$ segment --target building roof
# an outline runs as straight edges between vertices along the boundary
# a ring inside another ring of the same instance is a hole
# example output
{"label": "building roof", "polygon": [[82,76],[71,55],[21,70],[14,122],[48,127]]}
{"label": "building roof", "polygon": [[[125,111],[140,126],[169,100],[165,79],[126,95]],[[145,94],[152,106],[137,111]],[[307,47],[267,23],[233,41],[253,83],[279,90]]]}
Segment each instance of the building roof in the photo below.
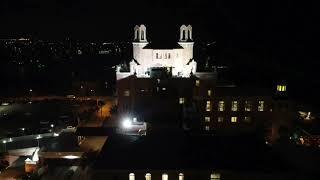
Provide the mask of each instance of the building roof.
{"label": "building roof", "polygon": [[265,170],[282,171],[286,171],[289,165],[282,162],[273,162],[279,157],[275,157],[264,144],[257,143],[254,139],[246,137],[223,137],[225,138],[210,136],[191,136],[176,129],[163,129],[158,132],[155,132],[142,137],[134,136],[123,136],[117,135],[109,137],[103,148],[99,157],[94,166],[95,169],[112,170],[128,170],[132,169],[137,170],[155,170],[164,169],[168,170],[185,169],[222,169],[251,171]]}
{"label": "building roof", "polygon": [[215,90],[215,96],[233,96],[246,97],[261,96],[259,97],[267,96],[271,97],[272,95],[272,90],[267,88],[248,87],[239,87],[232,85],[226,85],[222,86],[217,86]]}
{"label": "building roof", "polygon": [[165,41],[155,41],[151,42],[142,49],[181,49],[184,48],[177,43],[178,42]]}

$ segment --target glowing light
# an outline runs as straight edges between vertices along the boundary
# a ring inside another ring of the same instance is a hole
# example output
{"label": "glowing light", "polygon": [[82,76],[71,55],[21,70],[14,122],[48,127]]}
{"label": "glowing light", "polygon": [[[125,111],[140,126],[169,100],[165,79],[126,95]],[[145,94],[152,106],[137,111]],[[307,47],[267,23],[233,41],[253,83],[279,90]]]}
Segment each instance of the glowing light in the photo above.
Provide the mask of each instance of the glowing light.
{"label": "glowing light", "polygon": [[6,102],[4,102],[0,105],[4,106],[8,106],[10,104]]}
{"label": "glowing light", "polygon": [[51,124],[50,127],[53,128],[54,126],[54,124]]}
{"label": "glowing light", "polygon": [[76,159],[81,158],[79,156],[71,155],[66,155],[68,156],[63,156],[63,158],[68,159]]}
{"label": "glowing light", "polygon": [[55,137],[58,137],[60,135],[57,133],[53,133],[54,138]]}
{"label": "glowing light", "polygon": [[122,124],[124,128],[128,128],[132,127],[132,124],[131,120],[127,118],[127,119],[124,120]]}

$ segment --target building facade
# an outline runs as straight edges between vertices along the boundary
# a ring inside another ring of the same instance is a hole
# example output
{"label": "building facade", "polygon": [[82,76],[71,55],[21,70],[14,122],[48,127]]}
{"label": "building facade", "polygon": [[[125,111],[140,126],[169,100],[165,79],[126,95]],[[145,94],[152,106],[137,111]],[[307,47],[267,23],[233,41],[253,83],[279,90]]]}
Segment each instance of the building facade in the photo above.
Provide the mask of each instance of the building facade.
{"label": "building facade", "polygon": [[183,127],[186,129],[196,129],[206,132],[219,132],[224,133],[254,131],[258,128],[268,131],[269,136],[277,137],[277,131],[280,126],[290,126],[288,112],[290,108],[286,98],[276,98],[279,97],[286,97],[286,86],[277,87],[275,91],[269,89],[249,88],[241,88],[231,85],[221,85],[217,77],[218,73],[216,69],[210,72],[197,72],[197,64],[193,58],[192,27],[183,25],[180,28],[178,47],[173,49],[151,49],[148,45],[146,34],[146,28],[143,24],[134,28],[133,55],[133,59],[130,63],[129,71],[125,72],[121,72],[119,66],[117,73],[117,81],[118,111],[120,116],[134,116],[141,120],[154,123],[156,122],[160,125],[168,124]]}

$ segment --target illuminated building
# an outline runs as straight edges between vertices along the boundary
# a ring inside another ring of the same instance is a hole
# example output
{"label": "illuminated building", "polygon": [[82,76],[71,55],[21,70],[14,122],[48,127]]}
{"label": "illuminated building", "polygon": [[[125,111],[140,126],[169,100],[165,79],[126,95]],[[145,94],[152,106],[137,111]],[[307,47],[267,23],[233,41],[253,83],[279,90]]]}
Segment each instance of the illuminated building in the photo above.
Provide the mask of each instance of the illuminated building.
{"label": "illuminated building", "polygon": [[179,41],[176,48],[169,48],[163,47],[159,49],[154,48],[148,41],[145,25],[141,25],[134,28],[133,55],[133,59],[130,63],[130,68],[126,71],[121,70],[121,65],[117,67],[117,83],[118,111],[120,119],[129,115],[137,117],[140,120],[148,122],[155,123],[160,126],[166,126],[165,124],[171,124],[169,126],[176,126],[191,130],[201,130],[205,133],[244,132],[251,132],[257,130],[258,127],[265,127],[260,131],[266,131],[271,132],[270,128],[278,129],[281,126],[289,126],[290,122],[289,112],[291,107],[289,105],[286,96],[287,87],[283,83],[277,87],[277,91],[273,92],[269,89],[246,87],[238,87],[233,85],[219,83],[217,67],[208,72],[199,72],[197,68],[197,64],[193,56],[192,27],[183,25],[180,28]]}

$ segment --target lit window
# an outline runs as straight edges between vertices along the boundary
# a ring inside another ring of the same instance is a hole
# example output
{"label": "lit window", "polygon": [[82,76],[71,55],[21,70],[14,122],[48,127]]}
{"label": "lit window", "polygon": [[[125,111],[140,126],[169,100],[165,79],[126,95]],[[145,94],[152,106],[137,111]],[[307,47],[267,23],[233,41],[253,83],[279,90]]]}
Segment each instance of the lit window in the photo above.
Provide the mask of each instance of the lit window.
{"label": "lit window", "polygon": [[184,180],[184,174],[183,173],[179,173],[179,180]]}
{"label": "lit window", "polygon": [[208,90],[207,93],[209,97],[212,95],[212,91],[210,90]]}
{"label": "lit window", "polygon": [[258,101],[258,111],[264,111],[264,101]]}
{"label": "lit window", "polygon": [[200,85],[200,80],[196,80],[196,86],[199,87]]}
{"label": "lit window", "polygon": [[134,173],[130,173],[129,176],[129,180],[135,180],[135,174]]}
{"label": "lit window", "polygon": [[277,91],[280,92],[285,92],[286,90],[286,85],[277,85]]}
{"label": "lit window", "polygon": [[168,174],[162,174],[162,180],[168,180]]}
{"label": "lit window", "polygon": [[150,173],[146,173],[145,178],[147,180],[151,180],[151,174]]}
{"label": "lit window", "polygon": [[251,122],[251,117],[246,116],[244,119],[244,122],[248,122],[247,123]]}
{"label": "lit window", "polygon": [[219,173],[212,173],[210,176],[210,180],[220,180],[220,176],[221,177]]}
{"label": "lit window", "polygon": [[210,130],[210,127],[209,126],[205,126],[205,130],[208,131]]}
{"label": "lit window", "polygon": [[224,118],[222,117],[218,117],[218,121],[219,123],[223,122]]}
{"label": "lit window", "polygon": [[124,92],[124,96],[130,96],[130,91],[129,90],[125,90]]}
{"label": "lit window", "polygon": [[212,102],[208,101],[206,103],[206,111],[211,111],[211,103]]}
{"label": "lit window", "polygon": [[231,121],[232,123],[236,123],[237,121],[237,117],[231,117]]}
{"label": "lit window", "polygon": [[231,110],[234,111],[238,111],[238,102],[236,101],[232,101],[231,107],[232,105]]}
{"label": "lit window", "polygon": [[157,79],[157,83],[160,83],[160,79]]}
{"label": "lit window", "polygon": [[252,109],[252,105],[251,101],[245,101],[245,111],[251,111]]}
{"label": "lit window", "polygon": [[205,117],[205,122],[210,122],[210,117]]}
{"label": "lit window", "polygon": [[166,89],[167,88],[163,87],[162,90],[165,91]]}
{"label": "lit window", "polygon": [[185,98],[184,97],[180,97],[179,100],[179,104],[184,104],[185,100]]}
{"label": "lit window", "polygon": [[218,104],[218,111],[224,111],[225,110],[225,106],[224,101],[219,101]]}

